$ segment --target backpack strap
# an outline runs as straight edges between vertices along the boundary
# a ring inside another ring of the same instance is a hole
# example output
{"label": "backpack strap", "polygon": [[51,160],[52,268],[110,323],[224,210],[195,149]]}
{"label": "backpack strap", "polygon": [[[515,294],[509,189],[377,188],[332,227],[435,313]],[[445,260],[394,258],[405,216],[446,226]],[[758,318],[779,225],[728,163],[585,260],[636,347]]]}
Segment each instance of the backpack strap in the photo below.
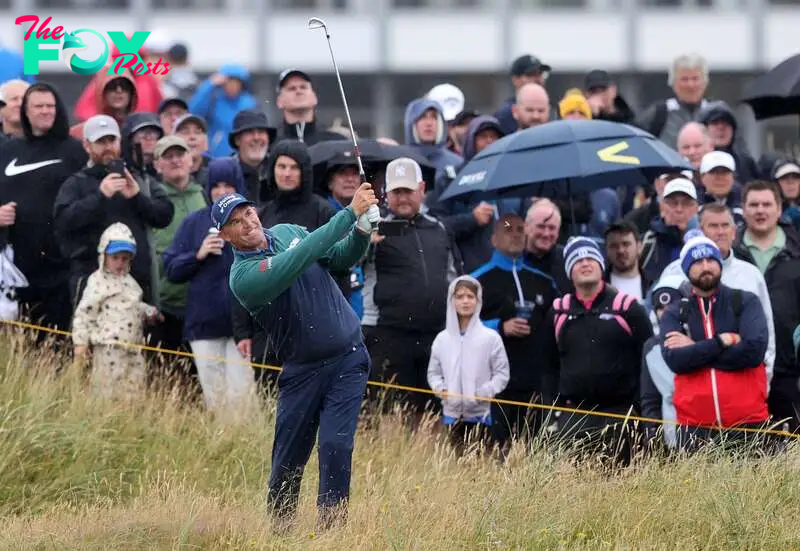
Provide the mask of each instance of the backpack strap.
{"label": "backpack strap", "polygon": [[651,134],[657,138],[659,138],[666,125],[668,114],[668,107],[666,101],[660,101],[656,106],[654,116],[648,129],[647,129]]}
{"label": "backpack strap", "polygon": [[561,297],[555,299],[553,306],[555,313],[556,313],[554,321],[555,331],[555,339],[558,344],[563,327],[569,316],[569,311],[571,300],[571,296],[569,293]]}
{"label": "backpack strap", "polygon": [[628,335],[632,335],[632,329],[623,315],[630,307],[635,300],[633,296],[618,292],[613,299],[612,308],[612,313],[615,320]]}

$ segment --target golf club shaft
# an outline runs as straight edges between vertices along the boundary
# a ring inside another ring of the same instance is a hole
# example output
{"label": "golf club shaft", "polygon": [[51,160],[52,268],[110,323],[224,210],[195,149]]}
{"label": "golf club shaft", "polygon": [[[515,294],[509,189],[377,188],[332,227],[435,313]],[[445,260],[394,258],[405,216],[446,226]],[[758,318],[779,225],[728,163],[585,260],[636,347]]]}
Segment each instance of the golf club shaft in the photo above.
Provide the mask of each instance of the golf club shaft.
{"label": "golf club shaft", "polygon": [[332,46],[329,32],[326,25],[324,29],[328,45],[331,58],[334,68],[341,96],[343,103],[348,124],[354,148],[354,152],[356,159],[360,176],[362,182],[366,182],[366,176],[361,157],[356,135],[354,129],[340,73],[335,57]]}

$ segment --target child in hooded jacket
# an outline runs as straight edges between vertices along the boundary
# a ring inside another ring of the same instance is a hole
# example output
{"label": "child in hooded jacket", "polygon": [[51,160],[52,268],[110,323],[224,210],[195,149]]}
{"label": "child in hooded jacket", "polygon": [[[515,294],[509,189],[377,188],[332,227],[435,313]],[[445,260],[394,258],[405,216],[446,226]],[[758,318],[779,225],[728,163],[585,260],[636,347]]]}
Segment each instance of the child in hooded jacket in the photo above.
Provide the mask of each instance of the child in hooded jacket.
{"label": "child in hooded jacket", "polygon": [[475,438],[481,439],[491,425],[490,402],[477,398],[493,398],[506,387],[510,376],[509,361],[500,335],[482,324],[480,320],[480,312],[482,304],[482,287],[474,277],[464,275],[454,279],[449,286],[445,329],[439,333],[433,342],[427,376],[430,387],[442,399],[444,424],[450,427],[451,442],[459,454],[463,451],[463,447],[470,439],[470,433],[476,433]]}
{"label": "child in hooded jacket", "polygon": [[76,358],[82,360],[87,358],[90,344],[92,348],[92,367],[91,383],[94,394],[104,397],[129,396],[143,389],[146,377],[145,361],[140,349],[128,345],[142,343],[144,334],[143,321],[154,322],[160,315],[156,308],[142,301],[143,290],[130,273],[131,262],[136,252],[136,242],[129,227],[121,223],[113,223],[102,233],[98,247],[99,267],[88,279],[86,288],[74,315],[72,339]]}

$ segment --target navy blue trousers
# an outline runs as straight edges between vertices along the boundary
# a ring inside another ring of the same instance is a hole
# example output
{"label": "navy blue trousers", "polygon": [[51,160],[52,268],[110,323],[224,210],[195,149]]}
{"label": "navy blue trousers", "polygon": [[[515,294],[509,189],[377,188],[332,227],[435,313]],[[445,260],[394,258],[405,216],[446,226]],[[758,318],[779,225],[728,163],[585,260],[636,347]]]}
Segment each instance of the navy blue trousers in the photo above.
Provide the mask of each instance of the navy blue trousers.
{"label": "navy blue trousers", "polygon": [[319,433],[318,449],[320,477],[317,505],[321,510],[343,504],[349,497],[352,455],[358,415],[366,387],[370,365],[370,358],[363,343],[354,346],[343,355],[310,365],[285,365],[278,379],[279,391],[275,435],[272,456],[272,467],[268,492],[268,502],[274,514],[281,517],[292,516],[296,510],[303,472]]}

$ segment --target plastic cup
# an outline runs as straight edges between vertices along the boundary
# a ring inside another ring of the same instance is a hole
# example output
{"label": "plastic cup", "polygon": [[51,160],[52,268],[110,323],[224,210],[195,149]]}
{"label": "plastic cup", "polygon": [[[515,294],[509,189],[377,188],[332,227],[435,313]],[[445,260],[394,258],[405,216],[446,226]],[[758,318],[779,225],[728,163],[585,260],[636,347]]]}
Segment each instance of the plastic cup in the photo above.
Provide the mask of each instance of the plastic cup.
{"label": "plastic cup", "polygon": [[532,317],[535,307],[535,303],[531,301],[515,301],[516,317],[524,319],[529,321]]}

